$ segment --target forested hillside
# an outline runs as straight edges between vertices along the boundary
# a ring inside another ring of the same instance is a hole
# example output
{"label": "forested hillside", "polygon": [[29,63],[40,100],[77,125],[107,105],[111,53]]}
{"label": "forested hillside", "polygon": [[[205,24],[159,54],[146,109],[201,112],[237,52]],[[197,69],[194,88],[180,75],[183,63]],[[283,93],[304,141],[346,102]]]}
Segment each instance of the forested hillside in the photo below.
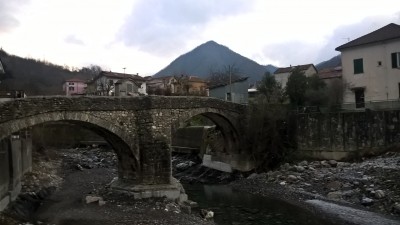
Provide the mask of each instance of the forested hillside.
{"label": "forested hillside", "polygon": [[57,65],[36,59],[24,58],[9,54],[0,48],[0,57],[7,73],[6,77],[1,79],[0,90],[23,90],[28,96],[37,95],[63,95],[62,84],[66,79],[75,78],[79,78],[85,80],[91,79],[92,74],[83,72],[86,69],[76,69],[72,72],[69,68]]}

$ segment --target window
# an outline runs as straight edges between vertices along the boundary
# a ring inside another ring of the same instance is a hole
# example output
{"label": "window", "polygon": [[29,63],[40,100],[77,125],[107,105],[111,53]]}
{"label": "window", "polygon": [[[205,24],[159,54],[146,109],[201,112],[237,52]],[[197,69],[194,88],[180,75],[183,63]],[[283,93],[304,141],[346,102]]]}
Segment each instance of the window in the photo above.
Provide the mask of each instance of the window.
{"label": "window", "polygon": [[359,74],[364,73],[363,68],[363,59],[361,58],[359,59],[355,59],[353,60],[354,68],[354,74]]}
{"label": "window", "polygon": [[400,52],[394,52],[396,53],[392,53],[391,56],[392,64],[392,68],[400,68]]}
{"label": "window", "polygon": [[226,101],[231,101],[231,93],[227,92],[229,93],[226,93]]}
{"label": "window", "polygon": [[69,91],[74,91],[74,87],[69,87]]}
{"label": "window", "polygon": [[133,92],[133,84],[129,84],[128,82],[127,87],[127,92]]}
{"label": "window", "polygon": [[377,62],[378,66],[382,66],[382,62],[380,61]]}
{"label": "window", "polygon": [[73,82],[69,82],[69,85],[74,85],[74,83]]}
{"label": "window", "polygon": [[354,90],[355,92],[355,96],[356,108],[363,108],[365,107],[364,94],[364,90],[363,88],[359,88]]}

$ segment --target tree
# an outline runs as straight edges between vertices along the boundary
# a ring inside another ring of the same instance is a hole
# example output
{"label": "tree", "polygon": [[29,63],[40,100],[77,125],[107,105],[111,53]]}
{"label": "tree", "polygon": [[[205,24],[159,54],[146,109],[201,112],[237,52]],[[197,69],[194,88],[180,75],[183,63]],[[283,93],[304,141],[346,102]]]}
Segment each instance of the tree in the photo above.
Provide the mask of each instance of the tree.
{"label": "tree", "polygon": [[240,78],[240,70],[234,65],[236,64],[230,64],[232,65],[228,65],[224,66],[221,70],[210,69],[208,80],[209,82],[209,86],[214,86],[224,84],[228,84]]}
{"label": "tree", "polygon": [[94,77],[100,74],[103,70],[100,66],[91,64],[90,66],[86,67],[82,67],[79,71],[79,72],[91,75],[93,77]]}
{"label": "tree", "polygon": [[306,98],[305,96],[307,88],[307,77],[297,68],[295,68],[292,72],[288,79],[288,80],[286,88],[286,93],[288,96],[291,104],[296,107],[304,105]]}
{"label": "tree", "polygon": [[305,104],[311,106],[320,106],[326,104],[328,99],[328,95],[326,87],[326,83],[315,74],[309,77],[307,77],[307,87],[305,95]]}
{"label": "tree", "polygon": [[264,96],[267,103],[282,103],[286,100],[286,96],[285,92],[280,83],[276,81],[274,77],[268,72],[266,72],[263,77],[262,81],[257,85],[257,89],[262,96]]}

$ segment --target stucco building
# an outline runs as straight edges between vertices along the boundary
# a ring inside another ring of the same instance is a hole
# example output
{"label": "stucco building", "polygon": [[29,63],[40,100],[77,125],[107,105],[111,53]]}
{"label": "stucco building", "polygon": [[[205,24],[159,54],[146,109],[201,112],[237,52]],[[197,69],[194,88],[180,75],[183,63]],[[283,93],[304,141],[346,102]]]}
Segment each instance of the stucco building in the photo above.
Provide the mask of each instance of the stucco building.
{"label": "stucco building", "polygon": [[248,102],[248,77],[244,77],[233,81],[230,83],[220,84],[209,88],[209,96],[221,99],[227,101],[242,104],[247,104]]}
{"label": "stucco building", "polygon": [[88,83],[88,89],[87,93],[89,94],[111,96],[130,96],[147,95],[147,88],[146,79],[142,77],[137,74],[130,74],[111,72],[102,71],[101,73]]}
{"label": "stucco building", "polygon": [[63,89],[64,93],[68,96],[74,95],[78,95],[85,94],[86,89],[87,85],[85,81],[81,79],[77,78],[73,78],[71,79],[65,80],[64,84],[63,85]]}
{"label": "stucco building", "polygon": [[313,64],[305,64],[307,65],[289,66],[291,67],[278,68],[274,73],[275,80],[282,84],[282,88],[285,88],[289,77],[294,70],[297,69],[301,72],[303,72],[306,77],[309,77],[313,75],[318,73],[317,70]]}
{"label": "stucco building", "polygon": [[396,24],[392,23],[379,29],[340,46],[335,49],[341,53],[343,81],[346,86],[343,99],[344,107],[361,108],[380,108],[387,104],[382,101],[387,102],[393,100],[399,101],[400,93],[400,26]]}

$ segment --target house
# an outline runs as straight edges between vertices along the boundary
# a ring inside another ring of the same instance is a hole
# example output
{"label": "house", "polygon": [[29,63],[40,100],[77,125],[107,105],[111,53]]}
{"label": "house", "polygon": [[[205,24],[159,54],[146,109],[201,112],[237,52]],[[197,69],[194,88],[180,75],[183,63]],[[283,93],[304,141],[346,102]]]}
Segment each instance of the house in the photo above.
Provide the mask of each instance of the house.
{"label": "house", "polygon": [[218,98],[226,101],[230,101],[235,103],[246,104],[248,103],[248,77],[244,77],[236,80],[232,81],[232,83],[226,83],[213,86],[209,88],[209,96],[212,97]]}
{"label": "house", "polygon": [[319,73],[313,64],[306,64],[304,65],[293,66],[282,68],[278,68],[274,73],[275,80],[282,84],[282,88],[285,88],[289,77],[294,70],[297,69],[301,72],[303,72],[306,77],[309,77],[313,75]]}
{"label": "house", "polygon": [[206,96],[207,94],[208,82],[196,76],[181,75],[179,76],[167,76],[163,77],[153,78],[148,81],[149,92],[153,94],[160,95],[199,95]]}
{"label": "house", "polygon": [[329,68],[323,69],[318,72],[318,77],[322,80],[324,81],[327,86],[330,86],[337,82],[343,83],[342,82],[342,68],[341,66],[337,66],[339,67]]}
{"label": "house", "polygon": [[66,96],[76,95],[80,95],[85,94],[86,88],[87,86],[86,81],[83,80],[78,78],[74,78],[66,80],[65,81],[63,85],[63,90]]}
{"label": "house", "polygon": [[147,88],[146,79],[142,77],[137,74],[130,74],[102,71],[101,73],[88,83],[88,87],[87,94],[99,95],[112,96],[130,96],[147,95]]}
{"label": "house", "polygon": [[378,105],[382,106],[382,103],[373,103],[379,101],[398,100],[400,97],[400,26],[396,24],[392,23],[381,28],[342,45],[335,49],[341,52],[341,57],[343,72],[343,79],[346,83],[346,88],[344,92],[343,102],[345,107],[346,103],[350,103],[357,108],[373,108]]}

